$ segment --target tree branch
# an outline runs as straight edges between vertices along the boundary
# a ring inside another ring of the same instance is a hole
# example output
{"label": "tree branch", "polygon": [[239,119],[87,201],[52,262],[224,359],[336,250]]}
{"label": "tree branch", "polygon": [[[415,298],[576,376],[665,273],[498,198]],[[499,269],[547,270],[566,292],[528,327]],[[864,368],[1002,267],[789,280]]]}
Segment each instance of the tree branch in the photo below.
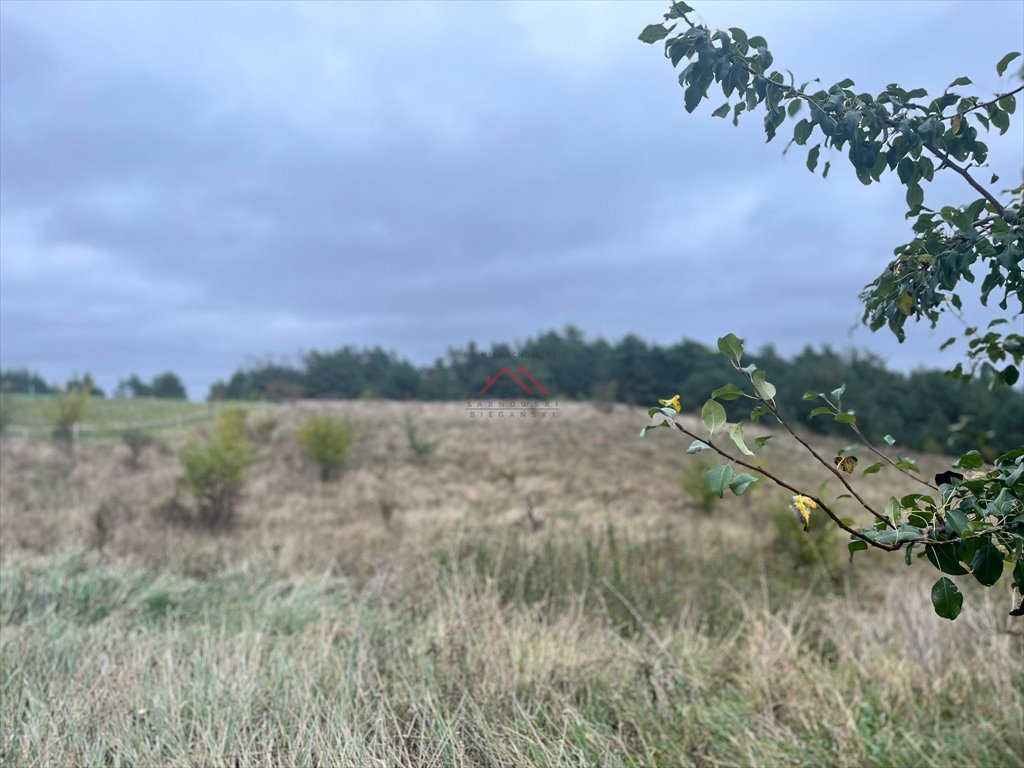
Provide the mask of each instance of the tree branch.
{"label": "tree branch", "polygon": [[978,103],[961,113],[957,113],[949,115],[939,115],[938,120],[949,120],[956,116],[956,114],[967,115],[974,111],[981,109],[986,109],[991,106],[995,105],[1002,99],[1024,91],[1024,85],[1022,85],[1007,93],[1001,94],[996,94],[995,98],[987,102]]}
{"label": "tree branch", "polygon": [[933,154],[940,158],[945,165],[958,173],[991,204],[996,213],[1001,216],[1005,214],[1005,209],[1001,203],[989,192],[976,181],[969,173],[966,168],[956,165],[947,153],[941,151],[927,142],[924,146]]}
{"label": "tree branch", "polygon": [[[732,456],[717,446],[708,439],[701,437],[688,430],[679,423],[673,420],[672,425],[686,435],[707,445],[718,454],[733,463],[737,464],[767,477],[777,485],[797,495],[806,496],[819,506],[834,523],[852,536],[865,542],[870,546],[887,551],[894,551],[900,549],[899,545],[887,545],[874,540],[843,522],[822,500],[814,496],[809,496],[802,491],[776,476],[769,471]],[[861,504],[870,510],[861,500]]]}

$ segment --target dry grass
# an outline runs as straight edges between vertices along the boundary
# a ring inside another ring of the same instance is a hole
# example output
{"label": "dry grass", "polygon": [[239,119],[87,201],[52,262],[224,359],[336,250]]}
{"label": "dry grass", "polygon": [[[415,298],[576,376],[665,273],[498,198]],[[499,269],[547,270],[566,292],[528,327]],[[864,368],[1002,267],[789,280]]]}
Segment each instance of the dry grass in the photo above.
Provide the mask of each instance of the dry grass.
{"label": "dry grass", "polygon": [[[46,444],[5,441],[0,449],[1,577],[0,582],[0,763],[7,765],[320,765],[324,766],[517,765],[1024,765],[1023,670],[1021,637],[1006,633],[1007,592],[968,588],[965,612],[954,624],[933,616],[927,596],[934,571],[921,562],[908,571],[900,558],[860,557],[852,568],[799,567],[778,554],[766,510],[782,496],[767,488],[719,504],[709,516],[696,511],[679,487],[685,444],[663,430],[637,441],[645,413],[619,406],[606,415],[585,404],[563,404],[556,419],[470,420],[462,404],[361,403],[281,405],[232,531],[215,535],[173,522],[178,441],[146,450],[138,471],[125,470],[125,445],[80,445],[71,456]],[[358,441],[339,483],[322,485],[295,445],[296,428],[310,412],[330,412],[354,423]],[[827,480],[780,436],[769,443],[772,467],[811,484]],[[407,413],[438,446],[430,458],[416,461],[403,429]],[[912,487],[885,475],[877,487],[861,483],[873,502]],[[941,458],[923,458],[926,475],[942,466]]]}

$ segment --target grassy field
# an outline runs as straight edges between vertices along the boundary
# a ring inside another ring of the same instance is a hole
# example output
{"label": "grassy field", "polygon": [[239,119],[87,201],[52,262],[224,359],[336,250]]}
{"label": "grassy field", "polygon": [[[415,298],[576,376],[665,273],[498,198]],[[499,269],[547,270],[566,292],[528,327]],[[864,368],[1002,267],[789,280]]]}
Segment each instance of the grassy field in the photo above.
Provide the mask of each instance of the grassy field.
{"label": "grassy field", "polygon": [[[128,469],[126,448],[115,443],[78,445],[71,453],[41,441],[5,440],[0,447],[0,764],[148,766],[1024,766],[1024,648],[1019,627],[1008,623],[1009,592],[965,585],[965,611],[954,624],[933,616],[928,595],[935,572],[924,562],[863,555],[848,565],[843,540],[816,527],[808,538],[784,516],[784,496],[767,487],[703,510],[700,499],[681,489],[681,474],[695,460],[667,430],[636,439],[647,414],[620,405],[607,415],[586,404],[563,404],[555,419],[469,419],[460,404],[357,403],[276,406],[234,530],[213,534],[182,523],[176,452],[189,434],[170,433],[144,453],[141,469]],[[294,437],[304,415],[327,411],[346,417],[359,433],[353,457],[339,483],[321,484],[299,454]],[[770,444],[770,466],[816,489],[829,479],[780,434]],[[402,422],[409,415],[439,446],[426,458],[412,452]],[[871,501],[910,487],[885,474],[859,483]],[[920,457],[925,473],[944,466],[940,457]]]}
{"label": "grassy field", "polygon": [[[108,399],[95,397],[90,399],[84,418],[80,425],[82,438],[88,440],[116,440],[124,430],[137,428],[153,433],[166,433],[212,419],[217,410],[239,403],[221,402],[215,404],[158,398]],[[47,438],[53,427],[57,395],[3,395],[3,406],[6,411],[7,426],[14,435],[26,434],[31,437]]]}

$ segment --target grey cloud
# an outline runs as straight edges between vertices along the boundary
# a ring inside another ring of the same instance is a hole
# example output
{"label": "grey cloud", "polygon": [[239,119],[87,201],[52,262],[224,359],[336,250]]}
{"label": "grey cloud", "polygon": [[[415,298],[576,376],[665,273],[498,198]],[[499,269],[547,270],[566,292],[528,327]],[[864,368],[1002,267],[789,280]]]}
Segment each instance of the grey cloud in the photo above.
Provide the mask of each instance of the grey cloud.
{"label": "grey cloud", "polygon": [[[424,363],[456,343],[519,338],[568,322],[614,338],[630,331],[666,343],[685,335],[706,341],[729,329],[792,352],[807,343],[848,343],[859,287],[875,276],[905,232],[898,184],[864,190],[840,165],[825,183],[805,172],[801,154],[781,159],[781,140],[765,146],[755,117],[736,130],[707,114],[685,115],[670,66],[635,36],[666,4],[423,4],[378,6],[345,4],[76,4],[58,15],[52,7],[7,2],[0,6],[0,226],[3,365],[31,365],[56,378],[89,367],[108,385],[130,371],[180,370],[196,396],[249,355],[289,355],[303,348],[381,343]],[[994,88],[993,61],[1019,41],[1021,9],[1009,4],[940,5],[927,18],[906,4],[744,4],[716,3],[705,8],[709,22],[761,31],[794,71],[853,77],[870,90],[896,79],[940,89],[957,74],[978,73],[978,82]],[[938,34],[953,18],[964,32],[956,58],[904,38],[903,26],[913,20]],[[860,333],[853,339],[906,367],[934,360],[930,345],[897,348],[891,339]],[[1022,163],[1019,128],[997,145],[1004,174],[1016,175]],[[954,180],[944,180],[927,194],[967,198]]]}

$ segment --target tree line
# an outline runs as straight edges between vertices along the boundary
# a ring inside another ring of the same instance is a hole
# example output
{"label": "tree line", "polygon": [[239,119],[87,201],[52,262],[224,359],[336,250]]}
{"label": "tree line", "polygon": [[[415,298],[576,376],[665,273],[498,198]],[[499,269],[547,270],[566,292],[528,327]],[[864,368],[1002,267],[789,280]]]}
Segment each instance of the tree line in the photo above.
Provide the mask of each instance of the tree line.
{"label": "tree line", "polygon": [[[364,348],[345,346],[333,351],[311,351],[294,364],[271,362],[253,364],[212,385],[208,399],[265,400],[377,398],[399,400],[450,400],[528,397],[510,377],[504,376],[482,395],[480,390],[507,365],[513,373],[523,366],[551,397],[647,405],[680,392],[684,406],[694,412],[713,390],[736,375],[725,358],[701,343],[685,339],[668,346],[651,344],[631,333],[615,343],[587,337],[572,325],[561,331],[548,331],[518,344],[496,343],[485,349],[474,343],[451,349],[431,365],[417,366],[380,347]],[[809,347],[787,360],[769,345],[750,357],[760,368],[768,370],[780,393],[779,408],[810,431],[828,434],[842,429],[830,419],[811,419],[801,394],[808,390],[829,392],[841,384],[847,384],[846,402],[857,411],[858,423],[870,438],[878,440],[890,432],[902,445],[930,452],[957,452],[976,447],[994,456],[1024,442],[1024,399],[1016,388],[990,389],[981,382],[952,379],[938,370],[920,370],[907,374],[891,371],[878,356],[862,352],[839,353],[827,346],[817,351]],[[726,403],[730,419],[738,419],[743,409],[743,401]]]}
{"label": "tree line", "polygon": [[[26,394],[49,395],[61,392],[88,391],[92,397],[106,398],[106,392],[97,385],[91,374],[75,375],[62,386],[49,383],[36,372],[21,368],[0,371],[0,392],[14,394]],[[133,373],[127,378],[121,379],[113,393],[114,398],[140,398],[147,397],[167,399],[187,399],[187,391],[180,377],[171,370],[156,375],[148,382],[143,381],[138,375]]]}

